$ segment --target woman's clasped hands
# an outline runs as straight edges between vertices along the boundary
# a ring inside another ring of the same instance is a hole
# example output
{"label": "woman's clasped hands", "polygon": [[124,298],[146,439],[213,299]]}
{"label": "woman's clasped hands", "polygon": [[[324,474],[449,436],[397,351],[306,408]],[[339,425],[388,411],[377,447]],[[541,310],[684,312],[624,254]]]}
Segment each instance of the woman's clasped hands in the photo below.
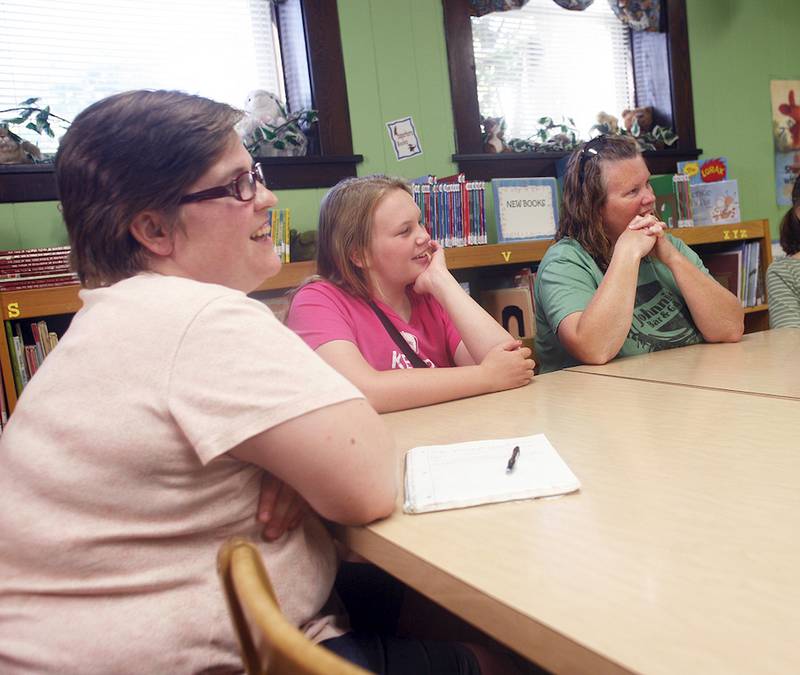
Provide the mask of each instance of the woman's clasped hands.
{"label": "woman's clasped hands", "polygon": [[639,259],[652,253],[658,255],[659,243],[668,241],[664,236],[666,226],[653,214],[635,216],[624,231],[620,234],[615,247],[621,247],[635,253]]}

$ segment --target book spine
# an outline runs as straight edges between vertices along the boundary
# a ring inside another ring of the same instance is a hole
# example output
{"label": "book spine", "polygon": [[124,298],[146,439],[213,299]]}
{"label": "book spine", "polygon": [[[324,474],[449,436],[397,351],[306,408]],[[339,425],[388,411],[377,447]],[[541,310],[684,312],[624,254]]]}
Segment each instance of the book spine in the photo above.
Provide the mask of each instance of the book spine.
{"label": "book spine", "polygon": [[22,280],[7,282],[0,282],[0,291],[5,292],[19,290],[25,290],[63,286],[75,285],[80,282],[76,279],[65,278],[65,279]]}
{"label": "book spine", "polygon": [[13,339],[17,364],[19,370],[21,386],[19,393],[20,395],[22,390],[28,384],[28,373],[25,358],[24,344],[19,336],[14,335],[12,339]]}
{"label": "book spine", "polygon": [[34,345],[36,350],[39,363],[43,361],[45,354],[45,348],[43,344],[41,339],[39,327],[37,323],[33,322],[30,325],[31,331],[34,341]]}
{"label": "book spine", "polygon": [[0,274],[0,284],[9,281],[34,281],[48,279],[76,279],[75,275],[71,272],[62,270],[52,271],[42,270],[35,273],[6,273]]}
{"label": "book spine", "polygon": [[45,320],[40,320],[36,325],[43,348],[43,358],[46,357],[50,350],[48,337],[49,331]]}
{"label": "book spine", "polygon": [[15,389],[18,397],[21,393],[22,389],[22,378],[19,369],[19,363],[17,356],[11,325],[9,321],[4,321],[5,329],[9,351],[10,358]]}
{"label": "book spine", "polygon": [[53,249],[15,250],[8,250],[0,251],[0,260],[13,259],[32,259],[44,257],[55,257],[68,259],[70,255],[70,248],[55,248]]}

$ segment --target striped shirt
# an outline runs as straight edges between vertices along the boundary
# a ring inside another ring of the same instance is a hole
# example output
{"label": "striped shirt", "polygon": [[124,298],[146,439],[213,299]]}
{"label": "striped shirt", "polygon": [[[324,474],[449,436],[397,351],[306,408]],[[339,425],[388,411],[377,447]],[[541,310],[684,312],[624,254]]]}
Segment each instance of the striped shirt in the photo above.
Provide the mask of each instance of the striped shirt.
{"label": "striped shirt", "polygon": [[800,327],[800,258],[788,257],[774,261],[769,267],[766,276],[766,282],[769,307],[769,322],[771,328],[776,328],[789,326]]}

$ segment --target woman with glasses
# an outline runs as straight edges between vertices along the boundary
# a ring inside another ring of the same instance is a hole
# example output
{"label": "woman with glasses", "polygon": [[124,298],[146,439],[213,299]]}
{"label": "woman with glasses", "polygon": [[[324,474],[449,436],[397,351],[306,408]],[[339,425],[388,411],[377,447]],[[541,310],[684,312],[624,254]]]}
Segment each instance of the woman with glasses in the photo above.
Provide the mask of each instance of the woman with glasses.
{"label": "woman with glasses", "polygon": [[[265,469],[289,491],[296,490],[322,517],[342,523],[364,523],[392,512],[395,501],[395,460],[384,424],[351,384],[320,360],[262,304],[245,296],[280,268],[267,225],[267,211],[276,201],[233,129],[241,114],[227,105],[175,92],[141,91],[115,95],[90,106],[78,116],[62,140],[56,162],[59,191],[83,305],[56,348],[24,390],[0,442],[0,670],[4,673],[141,673],[240,672],[238,648],[215,571],[216,551],[233,534],[259,539],[261,526],[254,516]],[[318,517],[307,511],[292,530],[260,547],[285,614],[316,641],[340,636],[345,628],[329,600],[337,565],[334,545]]]}
{"label": "woman with glasses", "polygon": [[301,287],[293,297],[286,324],[298,333],[322,358],[353,382],[379,412],[398,410],[522,386],[531,381],[534,365],[529,351],[467,295],[447,269],[443,250],[429,235],[420,221],[420,211],[405,180],[378,175],[343,180],[328,192],[320,208],[317,265],[319,275]]}
{"label": "woman with glasses", "polygon": [[536,353],[543,373],[582,363],[601,364],[620,357],[697,343],[739,341],[743,332],[743,311],[738,299],[711,277],[697,255],[681,241],[667,233],[655,214],[655,197],[649,182],[650,175],[637,143],[627,137],[599,136],[575,151],[569,159],[563,186],[562,210],[554,244],[546,253],[539,266],[535,287]]}
{"label": "woman with glasses", "polygon": [[[241,114],[227,105],[176,92],[139,91],[110,96],[80,113],[61,142],[55,169],[83,307],[22,395],[0,441],[0,669],[1,673],[231,673],[243,671],[238,648],[215,568],[216,552],[225,539],[236,535],[258,540],[263,526],[255,517],[261,480],[267,475],[279,498],[267,501],[277,528],[260,548],[283,613],[311,639],[380,673],[481,673],[475,651],[457,643],[404,640],[370,634],[354,636],[332,591],[338,563],[332,539],[320,519],[359,525],[390,514],[396,498],[394,446],[381,420],[354,386],[321,360],[262,304],[245,296],[280,268],[270,237],[266,211],[277,202],[233,129]],[[297,492],[312,510],[299,510]]]}

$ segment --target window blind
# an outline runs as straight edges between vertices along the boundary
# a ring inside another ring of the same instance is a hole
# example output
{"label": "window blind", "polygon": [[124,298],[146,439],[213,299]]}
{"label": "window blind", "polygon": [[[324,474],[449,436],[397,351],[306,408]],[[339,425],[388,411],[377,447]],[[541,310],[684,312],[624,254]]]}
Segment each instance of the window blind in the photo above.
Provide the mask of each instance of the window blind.
{"label": "window blind", "polygon": [[[90,103],[111,94],[132,89],[147,88],[179,89],[242,107],[249,91],[262,88],[282,95],[282,83],[270,0],[49,0],[0,0],[0,24],[4,28],[0,47],[0,109],[7,109],[32,96],[42,97],[40,103],[51,107],[51,112],[70,120]],[[14,131],[37,144],[45,152],[55,152],[58,141],[16,127]],[[53,122],[57,137],[64,130]]]}
{"label": "window blind", "polygon": [[619,117],[622,110],[633,106],[635,98],[632,69],[629,31],[614,15],[607,2],[598,1],[582,12],[564,10],[551,0],[532,0],[520,10],[496,13],[471,19],[480,111],[483,116],[504,117],[506,122],[506,138],[529,138],[538,127],[537,120],[545,115],[559,122],[562,116],[573,118],[581,137],[586,139],[599,111],[604,111]]}

